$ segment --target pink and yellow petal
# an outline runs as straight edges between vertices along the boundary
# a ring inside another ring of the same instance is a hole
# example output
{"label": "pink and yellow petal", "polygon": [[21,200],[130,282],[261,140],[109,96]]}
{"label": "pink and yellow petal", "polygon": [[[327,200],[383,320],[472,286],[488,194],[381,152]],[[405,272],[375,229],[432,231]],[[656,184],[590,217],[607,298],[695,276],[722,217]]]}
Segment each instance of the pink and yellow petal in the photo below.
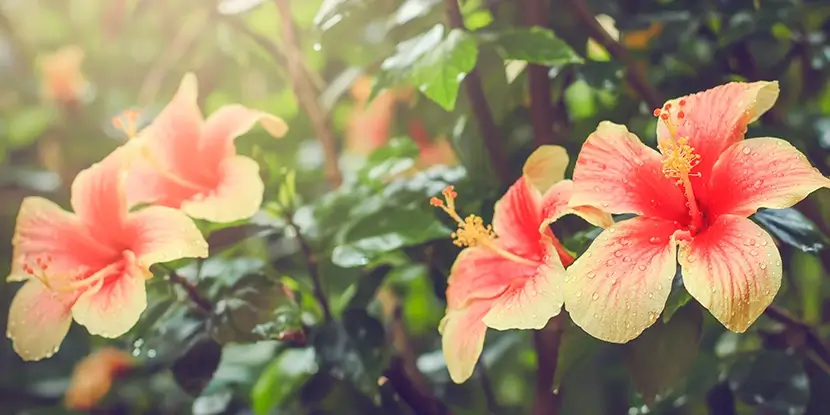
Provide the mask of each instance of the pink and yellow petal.
{"label": "pink and yellow petal", "polygon": [[574,192],[574,183],[570,180],[562,180],[554,185],[543,195],[542,204],[542,216],[544,219],[539,230],[543,230],[558,219],[567,214],[573,214],[582,218],[591,224],[598,227],[605,228],[610,227],[614,222],[610,214],[592,206],[571,206],[570,201]]}
{"label": "pink and yellow petal", "polygon": [[178,210],[161,206],[151,206],[129,215],[127,222],[127,228],[131,243],[131,249],[136,256],[139,266],[147,268],[153,264],[166,262],[183,258],[205,258],[208,254],[208,245],[203,236],[192,220],[184,213]]}
{"label": "pink and yellow petal", "polygon": [[234,143],[234,139],[250,130],[257,122],[270,134],[275,137],[282,137],[287,133],[288,127],[284,120],[273,115],[237,104],[222,106],[207,118],[205,122],[199,148],[200,157],[204,160],[206,165],[215,165],[223,160],[236,154]]}
{"label": "pink and yellow petal", "polygon": [[485,301],[476,301],[461,309],[448,309],[447,313],[440,323],[439,330],[442,336],[442,349],[444,357],[451,379],[456,383],[462,383],[471,377],[482,351],[487,328],[482,319],[489,309],[489,303]]}
{"label": "pink and yellow petal", "polygon": [[786,141],[775,138],[754,138],[735,143],[724,152],[714,166],[711,173],[708,207],[710,218],[723,214],[733,214],[745,217],[756,212],[759,207],[779,209],[793,206],[817,189],[830,187],[830,180],[813,167],[802,153]]}
{"label": "pink and yellow petal", "polygon": [[554,184],[563,180],[565,176],[565,171],[569,162],[569,158],[566,151],[563,147],[554,145],[543,145],[536,149],[527,159],[523,167],[523,175],[529,183],[541,193],[545,193]]}
{"label": "pink and yellow petal", "polygon": [[602,340],[615,343],[625,343],[635,338],[655,322],[665,306],[677,267],[674,233],[676,228],[673,223],[659,219],[640,217],[617,223],[600,234],[584,254],[575,261],[566,271],[565,290],[565,306],[574,322],[591,335]]}
{"label": "pink and yellow petal", "polygon": [[542,212],[541,208],[542,196],[538,190],[532,186],[526,177],[521,177],[511,186],[500,200],[496,202],[493,221],[493,227],[500,240],[501,244],[513,253],[535,260],[540,260],[543,254],[540,242],[539,226],[542,222]]}
{"label": "pink and yellow petal", "polygon": [[137,147],[133,145],[125,145],[117,148],[105,158],[77,174],[71,186],[71,204],[75,213],[89,229],[100,229],[105,228],[117,232],[122,225],[125,216],[128,210],[125,188],[125,182],[129,165],[137,155]]}
{"label": "pink and yellow petal", "polygon": [[223,161],[220,167],[220,180],[206,195],[200,194],[183,202],[180,208],[192,217],[219,223],[231,222],[249,218],[257,212],[262,204],[264,189],[264,184],[259,174],[259,166],[256,161],[244,156],[234,156]]}
{"label": "pink and yellow petal", "polygon": [[61,293],[52,291],[48,289],[36,279],[31,279],[20,288],[12,301],[9,312],[7,331],[7,337],[12,340],[14,350],[25,361],[36,361],[50,357],[56,353],[68,331],[72,320],[71,309],[74,296],[70,293]]}
{"label": "pink and yellow petal", "polygon": [[482,318],[486,326],[497,330],[522,329],[540,329],[545,326],[550,318],[559,314],[564,301],[563,284],[565,270],[558,255],[547,255],[548,261],[538,267],[536,273],[523,281],[515,281],[511,287],[492,302],[490,311]]}
{"label": "pink and yellow petal", "polygon": [[681,264],[684,284],[689,293],[715,316],[727,328],[736,332],[744,332],[771,303],[780,288],[782,276],[781,256],[770,235],[749,219],[733,215],[722,215],[702,233],[695,236],[691,242],[681,242],[678,257]]}
{"label": "pink and yellow petal", "polygon": [[523,281],[536,274],[536,267],[517,263],[504,257],[484,246],[477,246],[464,249],[458,256],[452,267],[448,282],[447,294],[448,307],[452,309],[459,309],[465,307],[467,303],[475,300],[494,299],[506,291],[514,281]]}
{"label": "pink and yellow petal", "polygon": [[72,308],[72,315],[76,322],[86,327],[90,334],[111,338],[119,337],[131,329],[138,321],[147,304],[145,281],[151,274],[147,271],[127,266],[127,269],[107,277],[103,282],[91,287],[80,296]]}
{"label": "pink and yellow petal", "polygon": [[664,218],[670,220],[682,221],[688,219],[688,211],[682,191],[662,174],[662,156],[656,151],[644,145],[637,136],[629,132],[625,126],[603,121],[599,125],[596,131],[590,135],[584,144],[576,163],[573,178],[575,186],[569,205],[574,207],[589,206],[614,214],[633,213],[640,215]]}

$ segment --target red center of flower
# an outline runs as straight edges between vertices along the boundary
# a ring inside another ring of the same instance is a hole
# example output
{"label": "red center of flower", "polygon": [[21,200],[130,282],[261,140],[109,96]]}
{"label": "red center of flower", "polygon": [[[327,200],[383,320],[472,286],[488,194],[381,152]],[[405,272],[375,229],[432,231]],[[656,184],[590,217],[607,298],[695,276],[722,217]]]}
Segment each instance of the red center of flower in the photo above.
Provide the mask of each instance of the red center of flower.
{"label": "red center of flower", "polygon": [[39,255],[27,258],[22,266],[23,271],[42,282],[49,290],[60,292],[69,292],[89,287],[98,282],[113,276],[121,275],[126,271],[136,266],[136,259],[135,254],[131,251],[125,249],[120,257],[110,264],[100,269],[90,272],[90,270],[79,270],[71,274],[58,275],[52,272],[48,272],[54,259],[49,255]]}
{"label": "red center of flower", "polygon": [[672,104],[668,103],[661,109],[655,109],[654,114],[666,127],[669,133],[669,138],[658,139],[658,149],[663,154],[662,171],[667,178],[676,180],[677,185],[683,189],[690,212],[691,220],[689,227],[692,234],[697,233],[703,226],[703,216],[697,204],[691,183],[690,176],[700,177],[700,173],[691,173],[692,169],[700,162],[700,155],[696,154],[693,147],[689,143],[688,137],[683,137],[678,134],[678,127],[684,120],[685,114],[682,109],[685,104],[685,100],[679,100],[678,105],[681,109],[676,112],[672,112]]}

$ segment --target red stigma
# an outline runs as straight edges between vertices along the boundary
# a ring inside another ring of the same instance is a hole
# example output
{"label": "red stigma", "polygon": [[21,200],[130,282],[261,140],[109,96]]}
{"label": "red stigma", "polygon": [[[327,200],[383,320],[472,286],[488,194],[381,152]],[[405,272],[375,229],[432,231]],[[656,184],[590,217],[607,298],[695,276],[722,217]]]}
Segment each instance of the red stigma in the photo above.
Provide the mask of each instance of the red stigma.
{"label": "red stigma", "polygon": [[661,110],[660,108],[656,108],[655,110],[654,108],[653,114],[655,117],[659,117],[661,114]]}
{"label": "red stigma", "polygon": [[667,120],[669,118],[667,113],[662,113],[660,116],[661,119],[663,120]]}
{"label": "red stigma", "polygon": [[686,103],[685,99],[681,99],[679,102],[680,107],[681,106],[684,106]]}
{"label": "red stigma", "polygon": [[436,197],[432,197],[430,200],[430,205],[435,206],[437,207],[442,205],[443,203],[440,199]]}
{"label": "red stigma", "polygon": [[677,114],[677,118],[679,119],[683,119],[685,117],[685,113],[683,111],[679,111]]}
{"label": "red stigma", "polygon": [[666,103],[668,104],[665,104],[664,109],[668,111],[669,110],[670,110],[672,105],[670,103]]}

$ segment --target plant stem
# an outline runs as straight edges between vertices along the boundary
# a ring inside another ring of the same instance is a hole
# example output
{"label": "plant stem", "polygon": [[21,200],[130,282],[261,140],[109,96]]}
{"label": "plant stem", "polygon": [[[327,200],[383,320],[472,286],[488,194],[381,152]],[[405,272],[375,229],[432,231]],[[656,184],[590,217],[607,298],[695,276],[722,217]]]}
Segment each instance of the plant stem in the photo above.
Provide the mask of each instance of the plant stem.
{"label": "plant stem", "polygon": [[814,352],[817,358],[822,360],[823,365],[818,365],[823,368],[830,367],[830,352],[815,332],[810,325],[790,315],[789,312],[774,305],[771,305],[764,311],[764,315],[792,329],[800,331],[804,334],[806,347]]}
{"label": "plant stem", "polygon": [[303,59],[297,38],[295,26],[293,22],[288,0],[274,0],[280,12],[288,71],[291,79],[292,87],[301,105],[310,119],[312,126],[324,152],[324,169],[326,177],[333,188],[339,187],[342,182],[342,177],[338,164],[337,140],[334,134],[330,117],[323,109],[318,99],[318,92],[304,69]]}
{"label": "plant stem", "polygon": [[[551,84],[548,67],[542,65],[530,64],[528,68],[528,82],[531,105],[530,112],[535,144],[539,146],[554,143],[553,125],[550,115],[554,112],[551,97]],[[542,0],[523,0],[524,23],[529,27],[537,26],[542,27],[548,27],[546,2]]]}
{"label": "plant stem", "polygon": [[627,49],[618,42],[602,27],[588,7],[585,0],[565,0],[572,12],[581,23],[581,27],[585,29],[589,36],[604,47],[612,57],[621,62],[627,67],[628,79],[631,85],[648,105],[654,108],[661,107],[664,101],[648,79],[643,66],[633,58]]}
{"label": "plant stem", "polygon": [[[463,82],[465,89],[470,101],[485,146],[488,152],[491,164],[500,184],[505,185],[510,182],[510,175],[505,150],[500,139],[499,132],[486,99],[478,70],[476,65],[467,75]],[[459,7],[458,0],[445,0],[446,8],[451,27],[455,29],[466,30],[464,24],[462,15]]]}
{"label": "plant stem", "polygon": [[295,237],[306,260],[308,272],[313,285],[313,292],[323,312],[324,320],[328,322],[333,320],[333,316],[331,312],[329,304],[323,285],[316,258],[308,243],[302,234],[300,228],[293,220],[293,212],[286,212],[285,219],[288,225],[295,232]]}
{"label": "plant stem", "polygon": [[193,284],[185,278],[179,275],[174,269],[162,264],[158,264],[160,268],[166,271],[168,275],[168,279],[173,283],[183,288],[185,292],[192,302],[198,306],[202,310],[208,313],[211,313],[213,309],[213,303],[199,292],[195,285]]}
{"label": "plant stem", "polygon": [[554,394],[553,389],[558,360],[560,346],[566,320],[563,314],[551,318],[545,327],[534,332],[534,344],[537,355],[538,366],[536,380],[536,390],[531,415],[558,415],[560,402],[558,394]]}

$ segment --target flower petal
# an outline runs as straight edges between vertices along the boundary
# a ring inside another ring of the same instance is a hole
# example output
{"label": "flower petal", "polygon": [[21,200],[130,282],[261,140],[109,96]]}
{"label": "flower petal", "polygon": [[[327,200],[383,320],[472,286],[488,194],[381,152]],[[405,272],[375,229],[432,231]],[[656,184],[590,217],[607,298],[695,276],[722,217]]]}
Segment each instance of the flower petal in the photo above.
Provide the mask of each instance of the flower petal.
{"label": "flower petal", "polygon": [[562,180],[554,185],[543,195],[542,204],[542,215],[544,219],[540,230],[542,230],[566,214],[573,214],[582,218],[591,224],[598,227],[605,228],[610,227],[614,222],[611,215],[593,206],[571,206],[570,201],[574,192],[574,183],[570,180]]}
{"label": "flower petal", "polygon": [[605,341],[617,343],[625,343],[635,338],[655,322],[665,306],[676,270],[674,233],[677,227],[671,222],[659,219],[638,217],[617,223],[600,234],[584,254],[575,261],[566,271],[565,290],[565,306],[574,322],[591,335]]}
{"label": "flower petal", "polygon": [[7,335],[13,342],[13,348],[22,359],[28,361],[36,361],[53,356],[58,350],[71,325],[71,308],[74,295],[54,292],[48,289],[36,279],[31,279],[20,288],[11,303],[8,320]]}
{"label": "flower petal", "polygon": [[117,148],[105,158],[77,174],[71,186],[71,204],[74,211],[85,225],[92,230],[97,229],[107,229],[117,232],[121,227],[128,209],[126,195],[124,186],[128,167],[136,155],[137,146],[131,145],[125,145]]}
{"label": "flower petal", "polygon": [[439,331],[442,335],[442,350],[451,379],[456,383],[462,383],[471,377],[482,351],[487,327],[482,321],[482,317],[489,311],[489,304],[485,301],[477,301],[472,303],[468,307],[461,309],[448,309],[447,313],[440,323]]}
{"label": "flower petal", "polygon": [[554,253],[553,245],[547,249],[553,253],[546,256],[547,262],[539,266],[535,274],[523,282],[513,283],[510,288],[493,301],[490,311],[483,318],[484,323],[489,327],[497,330],[520,329],[540,329],[545,326],[550,318],[559,314],[564,300],[562,284],[565,271],[559,256]]}
{"label": "flower petal", "polygon": [[514,262],[483,246],[478,246],[464,249],[458,256],[452,267],[448,281],[447,296],[448,306],[453,309],[466,308],[466,304],[473,300],[492,299],[504,293],[514,281],[523,281],[536,273],[536,268]]}
{"label": "flower petal", "polygon": [[589,136],[583,146],[576,163],[574,174],[575,189],[570,201],[571,206],[592,206],[614,214],[630,213],[679,221],[687,220],[689,215],[682,192],[674,183],[663,175],[661,156],[658,152],[644,145],[637,136],[629,132],[625,126],[603,121],[599,125],[596,131]]}
{"label": "flower petal", "polygon": [[804,155],[789,143],[778,138],[754,138],[735,143],[724,152],[712,169],[707,213],[713,218],[721,214],[733,214],[741,216],[749,216],[762,207],[779,209],[793,206],[814,191],[823,187],[830,187],[830,180],[814,169]]}
{"label": "flower petal", "polygon": [[[701,174],[703,178],[707,178],[721,153],[734,143],[743,139],[749,123],[753,122],[773,106],[779,95],[779,86],[777,81],[769,82],[764,81],[750,83],[734,82],[722,85],[705,91],[668,101],[675,110],[679,108],[679,100],[685,100],[683,110],[685,117],[677,123],[677,134],[682,137],[687,137],[696,154],[700,155],[699,162],[692,172]],[[693,180],[694,191],[697,198],[704,198],[707,191],[705,181]],[[670,134],[665,124],[660,121],[657,128],[658,139],[670,138]]]}
{"label": "flower petal", "polygon": [[501,242],[509,251],[532,260],[540,261],[544,254],[540,240],[539,228],[542,221],[541,203],[542,199],[541,193],[531,185],[527,177],[521,177],[511,186],[500,200],[496,202],[494,209],[493,227]]}
{"label": "flower petal", "polygon": [[25,263],[32,267],[36,258],[51,259],[48,265],[49,274],[59,279],[69,278],[82,267],[100,265],[109,261],[113,255],[118,255],[117,251],[94,240],[77,216],[64,210],[54,203],[41,197],[27,197],[22,201],[16,224],[15,233],[12,239],[12,244],[14,249],[11,273],[8,277],[8,281],[23,281],[31,276],[22,270]]}
{"label": "flower petal", "polygon": [[251,109],[239,104],[224,105],[209,116],[205,122],[199,149],[200,157],[206,160],[205,165],[217,165],[223,160],[236,154],[234,143],[234,139],[250,130],[257,122],[274,137],[282,137],[288,132],[288,125],[280,118],[262,111]]}
{"label": "flower petal", "polygon": [[131,214],[128,218],[127,227],[132,243],[132,250],[136,256],[140,266],[147,267],[153,264],[166,262],[182,258],[205,258],[208,254],[208,246],[203,236],[192,220],[184,213],[175,209],[159,206],[151,206]]}
{"label": "flower petal", "polygon": [[145,310],[147,303],[145,280],[148,275],[136,269],[129,269],[129,271],[110,276],[102,283],[92,287],[81,295],[72,308],[72,315],[76,322],[86,327],[91,334],[109,338],[114,338],[122,335],[131,329],[137,322],[141,314]]}
{"label": "flower petal", "polygon": [[234,156],[223,161],[220,167],[220,181],[212,191],[202,198],[192,198],[183,202],[180,208],[192,217],[219,223],[224,223],[249,218],[258,211],[262,203],[264,188],[264,184],[259,174],[259,166],[256,161],[244,156]]}
{"label": "flower petal", "polygon": [[563,147],[555,145],[544,145],[537,148],[527,159],[523,167],[523,175],[539,192],[544,193],[554,184],[564,179],[569,160],[568,154]]}
{"label": "flower petal", "polygon": [[727,328],[736,332],[744,332],[771,303],[781,285],[782,272],[781,257],[770,235],[747,218],[733,215],[723,215],[690,242],[681,242],[678,256],[682,269],[684,284],[689,293],[714,315]]}

